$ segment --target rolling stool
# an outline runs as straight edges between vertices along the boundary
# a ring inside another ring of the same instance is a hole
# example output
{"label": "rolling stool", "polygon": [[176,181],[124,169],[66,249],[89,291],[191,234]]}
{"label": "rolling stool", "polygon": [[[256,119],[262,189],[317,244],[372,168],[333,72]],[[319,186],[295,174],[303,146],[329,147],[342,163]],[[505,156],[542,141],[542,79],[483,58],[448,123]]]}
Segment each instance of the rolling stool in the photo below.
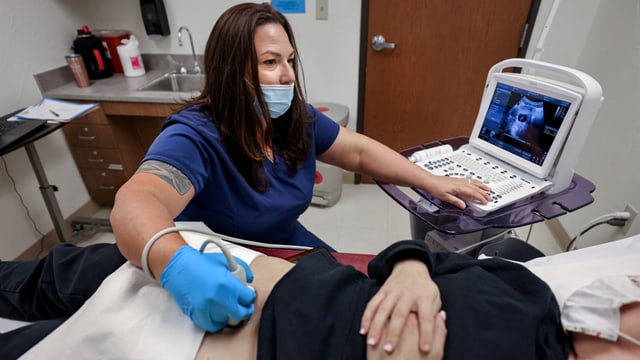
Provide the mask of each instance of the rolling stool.
{"label": "rolling stool", "polygon": [[491,243],[481,248],[478,252],[478,254],[482,254],[493,257],[501,257],[510,260],[525,262],[532,259],[545,256],[541,251],[528,243],[514,237],[509,237],[502,240]]}

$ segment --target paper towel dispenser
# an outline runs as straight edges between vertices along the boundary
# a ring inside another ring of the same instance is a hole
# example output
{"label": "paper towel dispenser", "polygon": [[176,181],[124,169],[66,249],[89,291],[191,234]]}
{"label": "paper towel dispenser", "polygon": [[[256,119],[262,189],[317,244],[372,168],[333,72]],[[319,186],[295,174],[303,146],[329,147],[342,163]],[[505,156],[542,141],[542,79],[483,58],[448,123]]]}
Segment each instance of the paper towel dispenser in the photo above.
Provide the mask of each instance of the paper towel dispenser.
{"label": "paper towel dispenser", "polygon": [[161,37],[170,35],[170,29],[163,0],[140,0],[141,14],[146,32],[151,39],[156,39]]}

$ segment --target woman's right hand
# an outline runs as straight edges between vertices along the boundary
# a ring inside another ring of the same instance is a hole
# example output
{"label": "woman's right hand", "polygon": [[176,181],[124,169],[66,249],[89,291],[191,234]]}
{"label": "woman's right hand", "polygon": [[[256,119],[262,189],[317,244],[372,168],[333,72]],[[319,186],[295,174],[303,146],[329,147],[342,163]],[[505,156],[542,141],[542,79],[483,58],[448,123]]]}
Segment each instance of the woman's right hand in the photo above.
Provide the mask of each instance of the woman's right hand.
{"label": "woman's right hand", "polygon": [[[202,253],[195,249],[185,245],[178,250],[167,265],[160,278],[161,285],[171,294],[182,310],[188,316],[200,327],[210,332],[216,332],[222,330],[226,325],[229,318],[236,320],[242,320],[251,316],[254,310],[255,291],[234,277],[228,269],[226,259],[222,253]],[[241,260],[236,258],[236,262],[244,267],[247,277],[246,281],[249,283],[253,281],[253,274],[247,264]]]}

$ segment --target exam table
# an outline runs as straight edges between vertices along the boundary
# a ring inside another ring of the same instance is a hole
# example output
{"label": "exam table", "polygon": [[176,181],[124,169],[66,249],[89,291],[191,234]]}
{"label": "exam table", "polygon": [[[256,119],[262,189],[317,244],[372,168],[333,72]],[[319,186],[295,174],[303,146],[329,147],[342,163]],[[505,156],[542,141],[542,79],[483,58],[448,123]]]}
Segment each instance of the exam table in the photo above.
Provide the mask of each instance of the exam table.
{"label": "exam table", "polygon": [[[613,274],[626,274],[631,273],[640,274],[640,235],[635,235],[624,239],[574,251],[548,256],[539,257],[524,263],[534,273],[547,281],[552,287],[560,289],[560,296],[567,296],[582,285],[587,284],[598,276]],[[158,286],[154,285],[156,296],[165,296],[169,300],[164,303],[174,306],[166,306],[162,305],[155,309],[167,314],[161,318],[173,318],[181,327],[179,339],[197,330],[190,320],[182,315],[179,309],[173,304],[169,294]],[[366,271],[366,265],[373,255],[363,254],[336,253],[335,257],[341,262],[352,265],[357,268]],[[176,343],[175,339],[160,341],[156,338],[151,349],[147,347],[145,351],[170,354]],[[79,327],[84,331],[89,332],[96,328],[96,316],[86,315],[84,321],[76,321],[72,327],[77,329]],[[289,257],[298,255],[301,250],[289,250],[261,248],[264,253],[282,257]],[[60,336],[56,337],[58,329],[36,347],[59,343],[65,343],[61,339],[70,339]],[[142,272],[130,264],[126,264],[122,267],[130,266],[128,270],[139,281],[149,281]],[[12,327],[20,326],[22,323],[0,319],[0,331],[6,331]],[[99,314],[100,321],[105,321],[117,324],[117,320],[111,319],[112,315],[104,316],[104,309],[100,309],[95,313]],[[109,291],[117,293],[124,293],[121,284],[111,283]],[[148,329],[158,324],[141,321],[141,325]],[[106,313],[120,311],[123,307],[112,307]],[[145,333],[137,328],[131,331],[135,334]],[[103,299],[103,303],[110,305],[112,299]],[[147,301],[148,293],[138,298]],[[101,343],[110,339],[100,338]],[[92,313],[83,307],[88,315]],[[120,333],[120,329],[114,332]],[[122,268],[115,273],[121,272]],[[50,339],[55,341],[46,342]],[[132,318],[127,317],[131,322]]]}

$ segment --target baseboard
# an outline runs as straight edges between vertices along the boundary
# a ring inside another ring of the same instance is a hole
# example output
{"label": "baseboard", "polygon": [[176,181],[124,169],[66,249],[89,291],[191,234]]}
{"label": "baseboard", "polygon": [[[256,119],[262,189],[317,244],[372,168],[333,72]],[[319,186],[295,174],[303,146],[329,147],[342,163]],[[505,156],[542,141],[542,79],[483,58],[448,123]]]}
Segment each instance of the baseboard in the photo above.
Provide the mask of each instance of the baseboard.
{"label": "baseboard", "polygon": [[[60,242],[56,233],[55,229],[52,229],[41,239],[37,241],[14,259],[20,261],[25,260],[29,260],[45,256],[51,248]],[[99,205],[90,200],[69,216],[68,218],[64,219],[64,226],[70,229],[72,228],[72,222],[74,218],[88,217],[92,216],[102,208]]]}

